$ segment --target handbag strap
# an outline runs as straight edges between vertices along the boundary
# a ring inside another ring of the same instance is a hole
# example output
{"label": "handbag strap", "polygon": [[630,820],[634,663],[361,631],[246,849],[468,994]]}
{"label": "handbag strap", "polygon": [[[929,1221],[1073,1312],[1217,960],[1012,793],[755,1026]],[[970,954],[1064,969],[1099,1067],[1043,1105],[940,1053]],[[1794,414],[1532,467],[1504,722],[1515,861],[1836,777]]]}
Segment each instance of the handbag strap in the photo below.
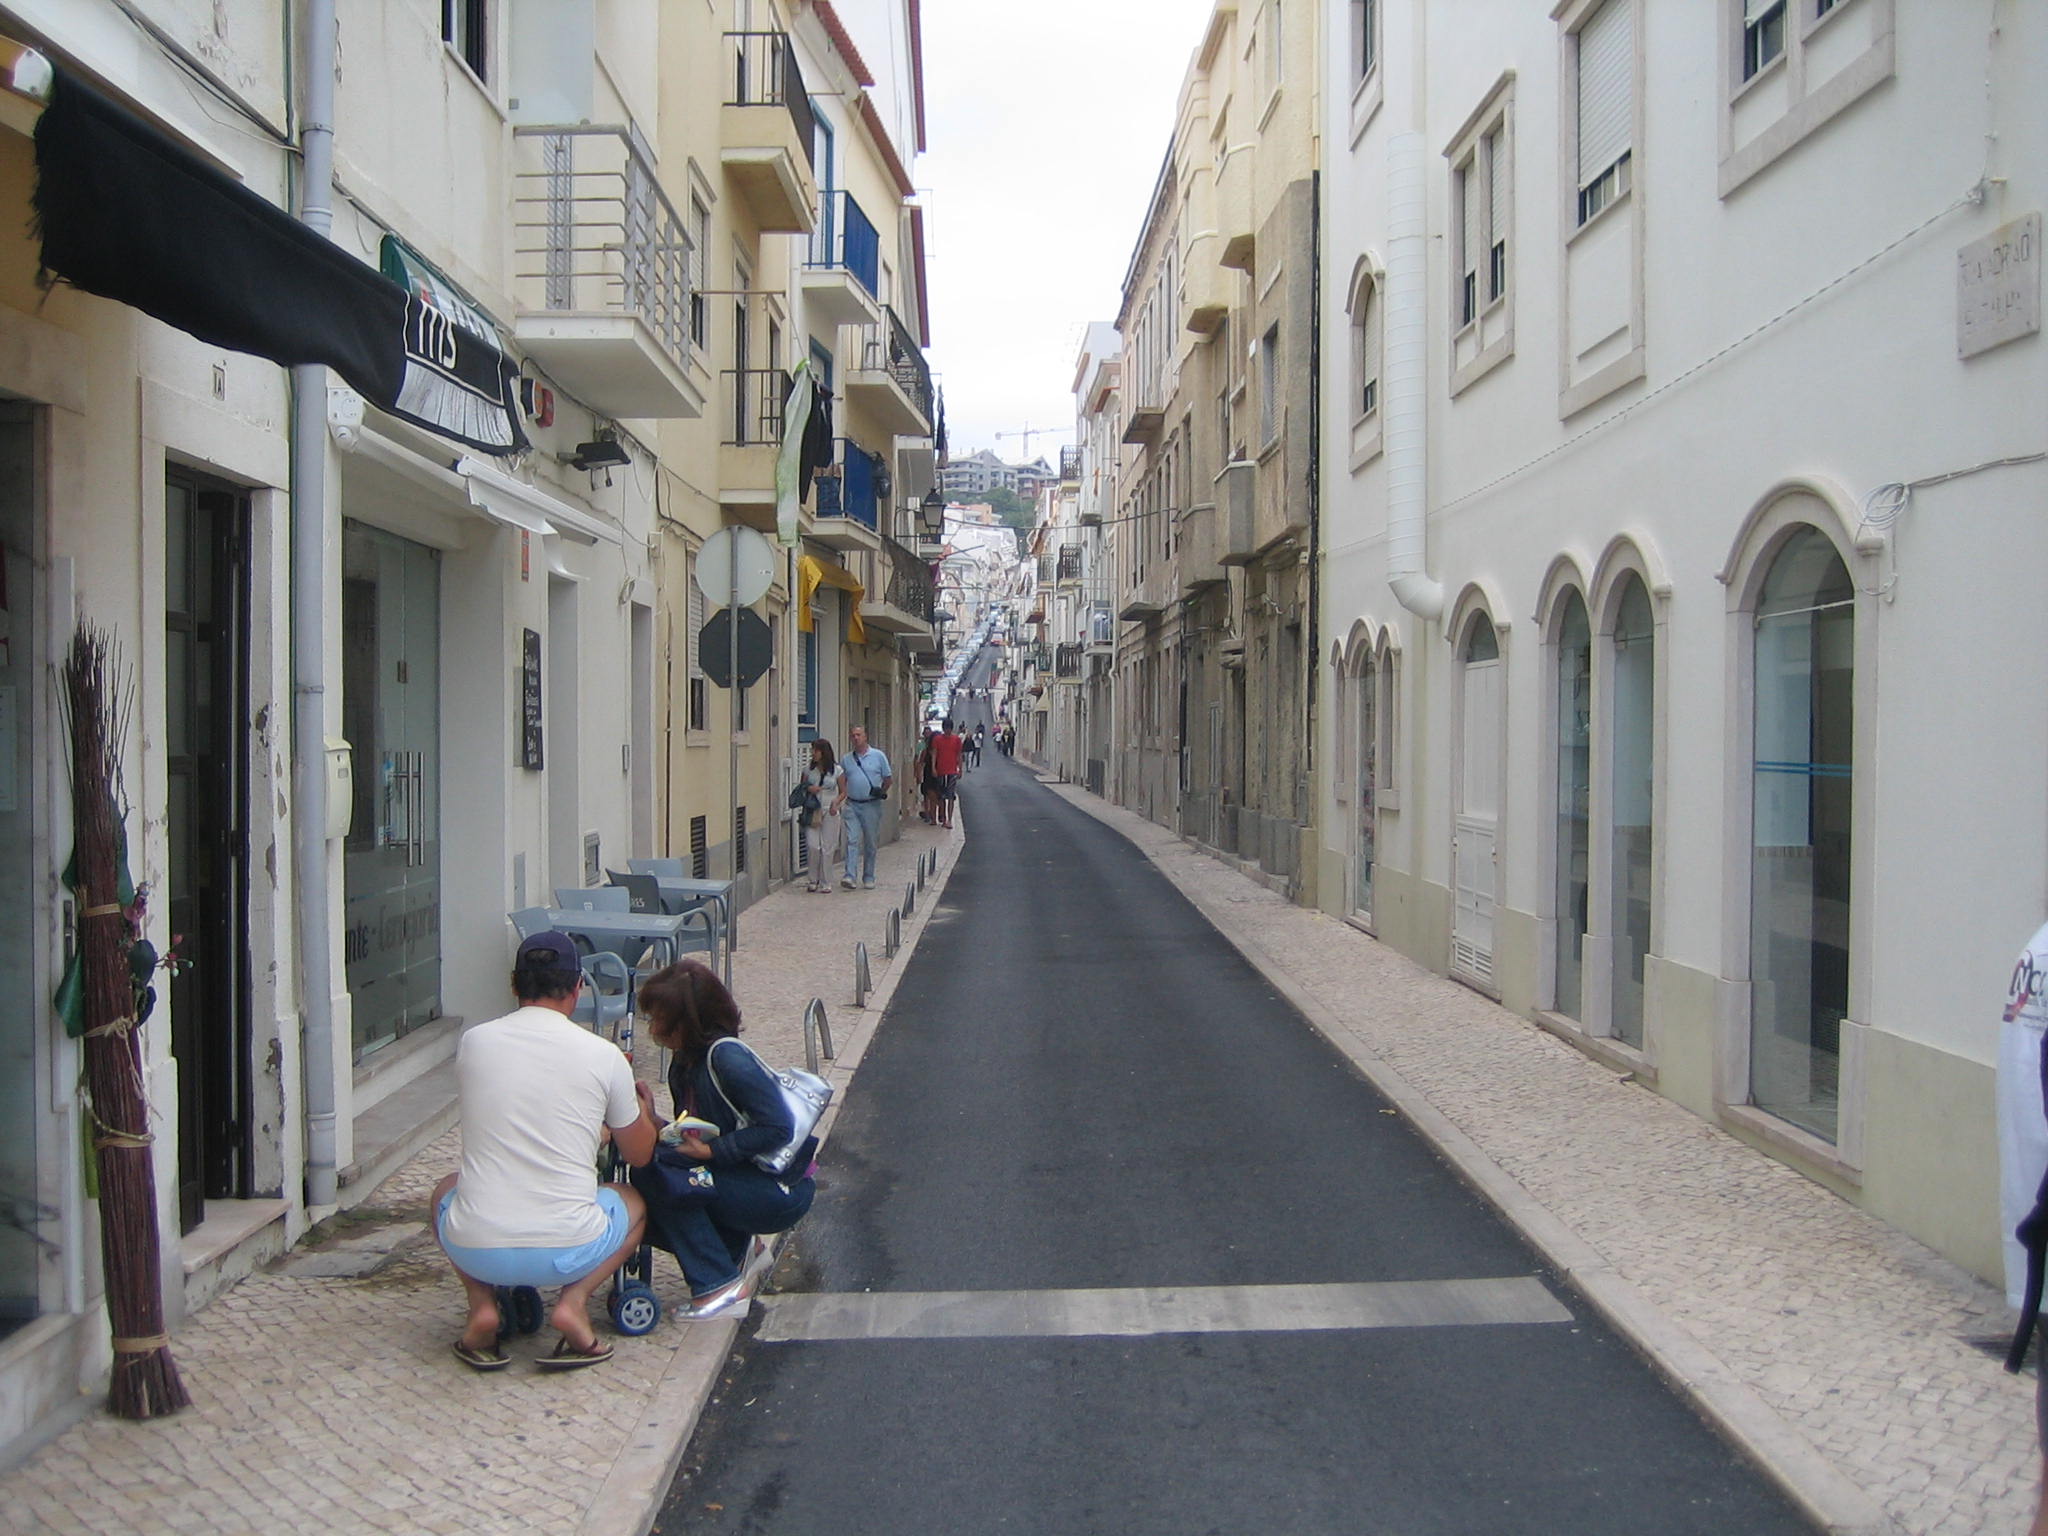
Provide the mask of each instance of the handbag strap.
{"label": "handbag strap", "polygon": [[752,1048],[736,1036],[727,1036],[715,1041],[706,1053],[705,1065],[712,1084],[736,1119],[743,1122],[747,1117],[735,1102],[719,1075],[716,1064],[718,1047],[728,1041],[752,1057],[765,1071],[769,1071],[766,1064]]}

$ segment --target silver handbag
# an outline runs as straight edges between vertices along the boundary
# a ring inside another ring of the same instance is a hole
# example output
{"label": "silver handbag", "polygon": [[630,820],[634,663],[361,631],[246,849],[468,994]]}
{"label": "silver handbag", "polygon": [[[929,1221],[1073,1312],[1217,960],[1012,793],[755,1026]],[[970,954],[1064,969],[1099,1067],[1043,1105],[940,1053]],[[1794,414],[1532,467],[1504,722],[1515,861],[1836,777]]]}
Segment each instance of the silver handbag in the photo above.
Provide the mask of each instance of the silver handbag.
{"label": "silver handbag", "polygon": [[[799,1068],[772,1068],[743,1042],[735,1041],[750,1053],[777,1085],[794,1126],[790,1140],[773,1151],[758,1154],[751,1160],[765,1171],[779,1177],[786,1174],[834,1095],[834,1087],[820,1076]],[[750,1125],[750,1117],[739,1109],[717,1074],[714,1051],[707,1060],[714,1084],[735,1112],[741,1129]]]}

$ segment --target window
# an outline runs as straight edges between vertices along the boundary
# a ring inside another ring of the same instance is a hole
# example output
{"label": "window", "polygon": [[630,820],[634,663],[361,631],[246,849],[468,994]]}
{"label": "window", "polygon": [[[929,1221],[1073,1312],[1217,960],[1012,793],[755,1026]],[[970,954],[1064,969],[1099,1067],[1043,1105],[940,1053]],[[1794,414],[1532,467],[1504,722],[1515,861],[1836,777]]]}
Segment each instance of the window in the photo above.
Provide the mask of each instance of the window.
{"label": "window", "polygon": [[701,880],[709,877],[709,860],[707,818],[701,814],[691,818],[689,824],[689,840],[692,878]]}
{"label": "window", "polygon": [[1283,76],[1283,0],[1267,0],[1261,20],[1258,46],[1259,58],[1259,77],[1262,100],[1269,100],[1279,92]]}
{"label": "window", "polygon": [[1608,1034],[1636,1050],[1644,1049],[1645,964],[1653,934],[1655,631],[1649,598],[1641,578],[1628,576],[1612,621],[1608,799],[1610,976]]}
{"label": "window", "polygon": [[1750,1096],[1757,1107],[1831,1142],[1838,1136],[1841,1025],[1848,1012],[1853,768],[1854,588],[1838,551],[1818,529],[1803,525],[1781,546],[1764,579],[1754,618],[1754,665],[1750,978],[1751,986]]}
{"label": "window", "polygon": [[1572,1020],[1584,1019],[1583,956],[1588,917],[1591,711],[1591,636],[1586,604],[1575,590],[1567,595],[1557,633],[1555,864],[1555,975],[1551,1011]]}
{"label": "window", "polygon": [[1377,65],[1379,48],[1379,0],[1352,0],[1354,81],[1361,81],[1371,74]]}
{"label": "window", "polygon": [[748,814],[746,805],[735,806],[733,834],[734,841],[733,856],[733,871],[735,875],[744,874],[748,867],[748,834],[747,830]]}
{"label": "window", "polygon": [[1513,353],[1512,297],[1513,141],[1511,122],[1513,75],[1503,75],[1444,152],[1451,172],[1453,317],[1451,394],[1455,394]]}
{"label": "window", "polygon": [[[686,728],[691,731],[708,730],[708,695],[709,683],[703,670],[699,636],[705,622],[704,597],[693,578],[687,582],[686,618],[687,678],[687,699]],[[694,569],[694,555],[690,563]]]}
{"label": "window", "polygon": [[1719,193],[1724,197],[1894,75],[1896,54],[1895,0],[1719,0],[1722,31],[1720,52]]}
{"label": "window", "polygon": [[1783,56],[1786,44],[1786,0],[1743,0],[1743,46],[1742,79],[1749,80]]}
{"label": "window", "polygon": [[480,80],[488,80],[487,64],[488,22],[487,0],[442,0],[442,39],[464,62]]}
{"label": "window", "polygon": [[1634,50],[1631,0],[1607,0],[1574,35],[1577,83],[1577,223],[1582,225],[1628,189],[1632,155]]}
{"label": "window", "polygon": [[1377,410],[1380,393],[1381,323],[1380,306],[1377,300],[1377,284],[1368,279],[1362,285],[1354,321],[1355,409],[1359,418],[1369,417]]}
{"label": "window", "polygon": [[700,350],[708,345],[708,307],[705,291],[708,285],[708,256],[711,238],[711,222],[709,212],[701,200],[694,196],[690,199],[690,231],[691,247],[688,260],[690,340]]}
{"label": "window", "polygon": [[1280,426],[1280,414],[1278,400],[1279,356],[1279,328],[1277,323],[1266,331],[1260,342],[1260,415],[1262,447],[1272,445],[1278,437]]}

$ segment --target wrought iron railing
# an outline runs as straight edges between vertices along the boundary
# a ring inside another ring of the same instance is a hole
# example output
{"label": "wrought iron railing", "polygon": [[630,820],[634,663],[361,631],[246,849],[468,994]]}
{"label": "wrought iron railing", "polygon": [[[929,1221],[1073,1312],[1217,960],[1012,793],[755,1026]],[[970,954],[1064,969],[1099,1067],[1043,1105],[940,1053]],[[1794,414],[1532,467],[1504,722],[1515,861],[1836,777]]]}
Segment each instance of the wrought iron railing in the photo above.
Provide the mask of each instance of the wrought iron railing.
{"label": "wrought iron railing", "polygon": [[887,564],[884,601],[888,604],[927,623],[932,622],[934,587],[930,565],[894,539],[884,536],[882,543]]}
{"label": "wrought iron railing", "polygon": [[686,225],[669,200],[636,136],[620,125],[523,125],[513,129],[519,149],[515,199],[514,287],[522,307],[532,310],[627,314],[639,317],[679,364],[690,356],[692,252]]}
{"label": "wrought iron railing", "polygon": [[1082,462],[1080,445],[1065,445],[1060,449],[1059,472],[1062,480],[1076,480],[1080,479]]}
{"label": "wrought iron railing", "polygon": [[1067,542],[1057,550],[1057,562],[1056,579],[1061,582],[1080,581],[1082,574],[1082,549],[1078,542]]}
{"label": "wrought iron railing", "polygon": [[933,391],[928,365],[915,338],[893,308],[888,307],[883,323],[863,328],[862,367],[865,371],[886,371],[910,399],[921,417],[928,424],[933,421]]}
{"label": "wrought iron railing", "polygon": [[862,284],[871,297],[878,293],[879,234],[852,196],[842,189],[822,193],[819,219],[811,232],[807,266],[814,269],[845,269]]}
{"label": "wrought iron railing", "polygon": [[1083,646],[1079,643],[1060,643],[1056,648],[1054,673],[1057,678],[1077,678],[1081,675]]}
{"label": "wrought iron railing", "polygon": [[835,473],[820,476],[816,482],[817,517],[843,517],[859,523],[868,529],[880,531],[879,508],[887,496],[888,474],[884,461],[849,439],[835,439]]}
{"label": "wrought iron railing", "polygon": [[783,436],[784,405],[791,383],[789,374],[779,369],[760,370],[726,370],[723,375],[727,390],[726,435],[723,441],[732,445],[779,445]]}
{"label": "wrought iron railing", "polygon": [[1050,585],[1054,578],[1054,555],[1050,553],[1041,553],[1036,558],[1036,574],[1039,585],[1043,586]]}
{"label": "wrought iron railing", "polygon": [[731,32],[724,35],[734,51],[727,106],[783,106],[787,111],[808,163],[815,164],[815,120],[794,48],[785,32]]}

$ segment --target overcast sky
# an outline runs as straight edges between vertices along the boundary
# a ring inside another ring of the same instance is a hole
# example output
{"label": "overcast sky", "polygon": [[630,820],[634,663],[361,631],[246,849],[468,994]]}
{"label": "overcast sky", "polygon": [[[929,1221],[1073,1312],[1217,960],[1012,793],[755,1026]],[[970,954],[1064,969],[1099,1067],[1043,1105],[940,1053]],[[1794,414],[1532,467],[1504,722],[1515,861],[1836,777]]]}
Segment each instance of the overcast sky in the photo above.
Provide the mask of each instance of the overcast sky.
{"label": "overcast sky", "polygon": [[[1047,456],[1072,438],[1072,373],[1086,322],[1114,320],[1125,270],[1171,134],[1179,86],[1212,0],[928,0],[922,9],[929,151],[919,159],[916,176],[927,211],[928,282],[933,339],[928,356],[944,390],[950,450],[956,455],[991,447],[1006,461]],[[1052,428],[1043,437],[994,439],[1027,426]]]}

